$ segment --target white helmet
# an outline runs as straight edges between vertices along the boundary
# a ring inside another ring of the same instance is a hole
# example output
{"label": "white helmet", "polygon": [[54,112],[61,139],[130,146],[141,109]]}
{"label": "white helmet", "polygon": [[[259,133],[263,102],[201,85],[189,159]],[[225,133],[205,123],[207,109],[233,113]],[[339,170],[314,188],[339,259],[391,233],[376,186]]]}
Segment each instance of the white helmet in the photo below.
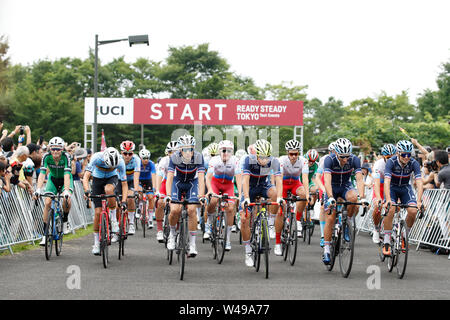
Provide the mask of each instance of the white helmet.
{"label": "white helmet", "polygon": [[335,142],[331,142],[333,143],[330,143],[328,147],[328,151],[330,151],[330,152],[335,150]]}
{"label": "white helmet", "polygon": [[339,154],[350,154],[352,151],[352,144],[348,139],[344,138],[338,138],[340,139],[336,140],[335,147],[335,151]]}
{"label": "white helmet", "polygon": [[151,153],[150,151],[146,149],[143,149],[139,151],[139,154],[140,158],[145,158],[150,159]]}
{"label": "white helmet", "polygon": [[285,145],[286,152],[287,151],[292,150],[296,150],[300,151],[301,147],[301,143],[298,141],[294,139],[290,139],[292,140],[287,141]]}
{"label": "white helmet", "polygon": [[179,147],[191,146],[195,146],[196,142],[194,137],[190,135],[182,135],[184,136],[180,136],[177,141]]}
{"label": "white helmet", "polygon": [[178,145],[177,141],[170,141],[167,145],[165,150],[165,154],[168,155],[169,152],[173,152],[177,150],[178,146]]}
{"label": "white helmet", "polygon": [[58,147],[64,149],[65,145],[64,140],[62,138],[58,137],[53,137],[49,142],[48,146],[49,148],[54,147]]}
{"label": "white helmet", "polygon": [[245,150],[241,149],[240,149],[236,151],[235,155],[238,160],[239,160],[243,157],[247,155],[247,152]]}
{"label": "white helmet", "polygon": [[272,146],[267,140],[263,139],[260,139],[255,142],[255,147],[257,156],[261,156],[266,157],[271,156],[272,150]]}
{"label": "white helmet", "polygon": [[106,165],[110,168],[114,168],[118,166],[120,157],[119,151],[115,148],[113,147],[109,147],[104,151],[103,155],[103,159]]}
{"label": "white helmet", "polygon": [[222,140],[224,141],[219,142],[218,147],[219,151],[223,149],[230,149],[234,150],[234,145],[231,141],[227,140]]}

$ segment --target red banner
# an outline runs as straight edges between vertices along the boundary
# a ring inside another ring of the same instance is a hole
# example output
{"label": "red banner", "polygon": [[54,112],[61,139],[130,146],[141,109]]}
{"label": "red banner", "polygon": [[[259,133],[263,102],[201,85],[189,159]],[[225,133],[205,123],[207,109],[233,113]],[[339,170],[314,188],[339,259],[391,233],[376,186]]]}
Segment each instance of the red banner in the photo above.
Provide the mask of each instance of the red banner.
{"label": "red banner", "polygon": [[303,101],[277,101],[255,100],[217,100],[163,99],[134,99],[134,124],[198,124],[199,121],[204,125],[249,125],[272,126],[303,126]]}

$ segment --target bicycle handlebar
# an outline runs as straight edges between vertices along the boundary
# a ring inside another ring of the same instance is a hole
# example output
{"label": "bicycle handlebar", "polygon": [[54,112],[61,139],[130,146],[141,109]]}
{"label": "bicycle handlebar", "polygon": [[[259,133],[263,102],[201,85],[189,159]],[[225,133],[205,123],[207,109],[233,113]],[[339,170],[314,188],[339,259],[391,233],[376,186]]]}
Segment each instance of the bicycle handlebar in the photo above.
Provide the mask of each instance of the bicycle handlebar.
{"label": "bicycle handlebar", "polygon": [[219,195],[215,194],[209,194],[209,198],[213,197],[219,199],[225,200],[230,199],[239,200],[239,198],[234,196],[229,196],[226,194]]}
{"label": "bicycle handlebar", "polygon": [[171,200],[170,203],[174,204],[189,205],[202,205],[202,203],[200,202],[190,202],[186,200],[182,201]]}
{"label": "bicycle handlebar", "polygon": [[105,195],[103,194],[101,195],[89,195],[88,197],[92,199],[101,199],[114,198],[118,197],[118,196],[114,194],[109,195]]}

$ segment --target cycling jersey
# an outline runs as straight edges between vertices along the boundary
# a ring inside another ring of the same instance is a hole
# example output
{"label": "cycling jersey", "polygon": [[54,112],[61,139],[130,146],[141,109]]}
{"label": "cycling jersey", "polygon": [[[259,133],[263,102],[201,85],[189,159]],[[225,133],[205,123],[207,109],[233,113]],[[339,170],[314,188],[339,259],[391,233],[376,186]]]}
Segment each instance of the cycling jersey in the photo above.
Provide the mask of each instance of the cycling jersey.
{"label": "cycling jersey", "polygon": [[70,185],[68,191],[73,192],[73,177],[71,173],[71,163],[70,156],[67,152],[62,152],[60,160],[56,163],[54,158],[50,153],[46,153],[43,157],[41,163],[41,172],[44,174],[48,173],[48,180],[45,188],[45,192],[52,193],[56,195],[59,192],[61,192],[64,186],[64,176],[69,174],[70,181]]}
{"label": "cycling jersey", "polygon": [[212,173],[214,178],[218,180],[218,182],[223,183],[232,182],[234,176],[241,173],[239,162],[235,156],[231,156],[225,164],[222,160],[220,156],[216,156],[211,158],[209,162],[208,173]]}
{"label": "cycling jersey", "polygon": [[190,181],[197,179],[197,173],[204,173],[205,171],[203,157],[201,153],[195,152],[190,161],[186,164],[182,156],[181,151],[177,151],[177,152],[173,154],[170,158],[168,169],[168,172],[176,173],[174,179],[185,182]]}
{"label": "cycling jersey", "polygon": [[[315,185],[313,181],[313,179],[315,176],[317,172],[318,168],[318,164],[316,163],[315,163],[311,166],[307,166],[309,167],[308,178],[309,185],[310,187]],[[303,184],[302,177],[302,176],[300,176],[300,180]]]}
{"label": "cycling jersey", "polygon": [[296,162],[292,164],[292,163],[287,155],[279,157],[279,159],[281,172],[283,176],[283,184],[292,184],[300,180],[301,174],[309,174],[308,161],[303,156],[299,156]]}
{"label": "cycling jersey", "polygon": [[149,160],[148,164],[145,167],[144,165],[141,161],[141,165],[140,174],[139,180],[151,180],[152,178],[152,174],[156,174],[156,167],[153,161]]}
{"label": "cycling jersey", "polygon": [[103,152],[98,152],[93,155],[92,156],[90,161],[85,170],[91,172],[93,177],[100,179],[104,179],[116,176],[122,181],[126,181],[127,180],[125,164],[124,160],[120,157],[117,168],[109,168],[105,163],[103,159]]}
{"label": "cycling jersey", "polygon": [[384,183],[384,179],[386,162],[384,159],[379,159],[374,163],[373,170],[373,178],[376,179],[380,179],[380,183],[382,184]]}
{"label": "cycling jersey", "polygon": [[410,159],[410,161],[404,166],[401,165],[397,157],[398,156],[394,156],[388,159],[386,163],[384,176],[391,179],[390,186],[405,186],[410,184],[410,179],[412,175],[416,180],[421,178],[420,164],[414,159]]}
{"label": "cycling jersey", "polygon": [[168,156],[164,156],[159,162],[156,167],[156,174],[162,177],[163,177],[164,181],[167,177],[168,169],[170,161],[170,157]]}
{"label": "cycling jersey", "polygon": [[345,164],[341,167],[338,157],[334,154],[328,156],[324,161],[324,173],[330,173],[332,179],[331,183],[334,187],[336,185],[340,186],[347,185],[351,185],[351,181],[350,181],[352,173],[356,174],[361,172],[361,166],[359,158],[352,154],[350,156]]}
{"label": "cycling jersey", "polygon": [[276,176],[281,176],[281,172],[279,160],[271,156],[269,161],[265,167],[261,166],[257,161],[257,157],[254,155],[249,155],[245,157],[243,165],[243,175],[250,175],[250,186],[256,186],[269,185],[271,181],[267,179],[270,174],[272,169],[273,171],[272,175]]}
{"label": "cycling jersey", "polygon": [[[134,172],[140,172],[141,170],[141,160],[138,155],[134,154],[133,155],[128,164],[125,164],[126,168],[126,172],[127,180],[129,181],[133,181],[134,177]],[[122,158],[121,156],[122,160],[124,160],[123,156]]]}
{"label": "cycling jersey", "polygon": [[320,157],[319,164],[317,169],[317,173],[322,174],[324,173],[324,165],[325,159],[329,157],[330,155],[328,154],[326,155],[321,158]]}

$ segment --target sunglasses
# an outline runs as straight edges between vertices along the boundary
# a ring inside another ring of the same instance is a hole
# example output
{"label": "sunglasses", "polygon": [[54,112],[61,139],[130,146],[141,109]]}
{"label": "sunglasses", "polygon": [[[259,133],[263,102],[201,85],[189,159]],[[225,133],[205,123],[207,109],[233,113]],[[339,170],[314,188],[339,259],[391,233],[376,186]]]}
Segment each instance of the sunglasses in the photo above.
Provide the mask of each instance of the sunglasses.
{"label": "sunglasses", "polygon": [[233,151],[234,150],[228,149],[224,149],[220,152],[225,153],[230,153],[230,155]]}
{"label": "sunglasses", "polygon": [[294,157],[299,155],[299,153],[288,153],[288,155]]}
{"label": "sunglasses", "polygon": [[123,152],[122,154],[125,156],[132,156],[133,154],[133,152]]}
{"label": "sunglasses", "polygon": [[258,156],[258,159],[264,161],[271,159],[270,158],[269,156],[263,157],[265,156]]}
{"label": "sunglasses", "polygon": [[339,158],[342,159],[348,159],[350,156],[349,155],[341,156],[340,154]]}
{"label": "sunglasses", "polygon": [[62,151],[62,149],[60,148],[51,148],[50,151],[53,152]]}
{"label": "sunglasses", "polygon": [[411,157],[411,153],[402,153],[399,155],[403,158],[407,158],[406,157],[410,158]]}
{"label": "sunglasses", "polygon": [[184,152],[193,152],[194,150],[194,148],[182,148],[181,151]]}
{"label": "sunglasses", "polygon": [[143,157],[142,160],[149,160],[149,158],[147,157]]}

